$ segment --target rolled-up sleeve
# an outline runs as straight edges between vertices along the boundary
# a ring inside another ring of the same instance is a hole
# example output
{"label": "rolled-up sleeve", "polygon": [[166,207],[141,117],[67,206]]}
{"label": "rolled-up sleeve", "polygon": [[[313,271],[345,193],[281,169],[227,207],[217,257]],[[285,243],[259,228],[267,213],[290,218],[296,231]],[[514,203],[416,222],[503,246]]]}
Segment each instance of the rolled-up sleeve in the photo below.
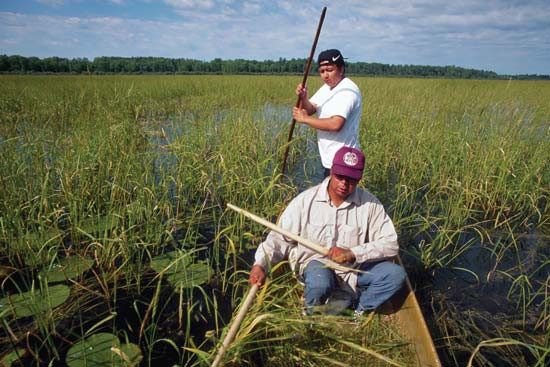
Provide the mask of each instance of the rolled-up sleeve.
{"label": "rolled-up sleeve", "polygon": [[[272,230],[269,233],[265,240],[258,247],[255,254],[255,264],[261,265],[265,269],[274,266],[279,262],[287,258],[291,249],[297,245],[296,241],[290,239]],[[300,222],[302,207],[301,198],[297,197],[290,203],[283,213],[278,224],[280,227],[294,234],[300,235],[301,231],[301,220]]]}

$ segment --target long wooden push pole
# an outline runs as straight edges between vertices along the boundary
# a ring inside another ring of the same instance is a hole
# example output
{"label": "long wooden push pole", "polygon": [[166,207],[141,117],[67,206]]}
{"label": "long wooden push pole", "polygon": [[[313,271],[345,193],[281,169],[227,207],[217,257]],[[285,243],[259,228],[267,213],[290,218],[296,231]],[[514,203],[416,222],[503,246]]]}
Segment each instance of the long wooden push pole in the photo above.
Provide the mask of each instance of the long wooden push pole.
{"label": "long wooden push pole", "polygon": [[[324,7],[319,21],[316,33],[304,73],[302,82],[302,86],[305,87],[309,73],[310,68],[312,60],[313,59],[317,43],[320,33],[325,16],[327,8]],[[296,121],[293,117],[291,124],[290,130],[289,132],[287,145],[286,145],[283,159],[281,171],[281,175],[284,175],[286,168],[286,164],[290,146],[292,139],[294,129],[295,127]],[[300,108],[301,102],[299,95],[295,106]]]}

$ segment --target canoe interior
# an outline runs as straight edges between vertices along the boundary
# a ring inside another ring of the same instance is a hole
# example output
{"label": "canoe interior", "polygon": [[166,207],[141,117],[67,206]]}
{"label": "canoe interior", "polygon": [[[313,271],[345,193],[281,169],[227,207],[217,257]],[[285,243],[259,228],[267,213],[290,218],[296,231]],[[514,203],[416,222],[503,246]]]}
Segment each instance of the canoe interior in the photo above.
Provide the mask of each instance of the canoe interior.
{"label": "canoe interior", "polygon": [[[408,339],[415,350],[417,358],[416,365],[430,367],[441,367],[441,363],[427,325],[412,288],[410,281],[407,277],[405,283],[401,290],[385,303],[383,307],[380,311],[384,313],[394,314],[400,327],[403,331],[404,337]],[[401,259],[397,258],[396,262],[402,265]]]}

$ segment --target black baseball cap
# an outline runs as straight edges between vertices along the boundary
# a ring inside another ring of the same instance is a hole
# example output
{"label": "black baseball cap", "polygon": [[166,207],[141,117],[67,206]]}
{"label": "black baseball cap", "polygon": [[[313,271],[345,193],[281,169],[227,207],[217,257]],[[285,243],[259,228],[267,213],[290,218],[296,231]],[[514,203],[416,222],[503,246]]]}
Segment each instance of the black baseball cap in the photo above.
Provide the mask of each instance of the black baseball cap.
{"label": "black baseball cap", "polygon": [[345,65],[344,58],[338,49],[329,49],[328,50],[322,51],[318,56],[318,64],[319,66],[324,65],[329,65],[333,64],[339,66],[337,67],[343,66]]}

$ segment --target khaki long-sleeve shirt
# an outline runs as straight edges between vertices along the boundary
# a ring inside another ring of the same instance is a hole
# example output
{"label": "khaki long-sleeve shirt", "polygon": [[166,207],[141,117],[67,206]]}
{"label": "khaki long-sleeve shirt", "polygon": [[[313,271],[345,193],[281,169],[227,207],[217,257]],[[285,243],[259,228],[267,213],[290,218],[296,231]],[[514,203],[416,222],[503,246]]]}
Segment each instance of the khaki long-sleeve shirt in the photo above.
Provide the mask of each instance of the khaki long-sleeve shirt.
{"label": "khaki long-sleeve shirt", "polygon": [[[398,252],[397,234],[391,220],[377,198],[366,190],[357,187],[339,207],[333,205],[329,197],[327,188],[330,177],[327,177],[322,183],[303,192],[293,199],[281,216],[279,225],[283,228],[328,249],[334,246],[349,249],[355,254],[355,261],[344,265],[350,268],[356,268],[362,263],[368,261],[377,261],[396,256]],[[255,264],[260,264],[265,270],[268,266],[273,266],[282,260],[288,259],[291,266],[300,279],[304,269],[310,261],[317,260],[331,267],[340,268],[335,270],[336,274],[354,290],[356,285],[356,272],[342,270],[340,265],[280,234],[271,231],[264,242],[259,245],[255,255]]]}

